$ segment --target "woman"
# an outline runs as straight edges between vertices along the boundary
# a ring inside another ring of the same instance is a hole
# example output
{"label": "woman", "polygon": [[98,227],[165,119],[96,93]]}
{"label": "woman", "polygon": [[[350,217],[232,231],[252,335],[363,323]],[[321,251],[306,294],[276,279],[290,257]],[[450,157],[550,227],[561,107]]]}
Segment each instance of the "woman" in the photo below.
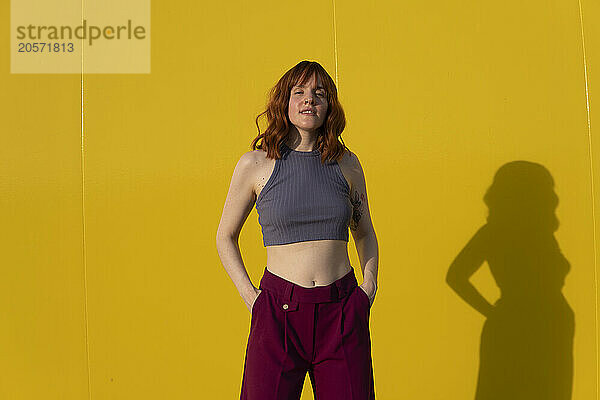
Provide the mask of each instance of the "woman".
{"label": "woman", "polygon": [[[253,150],[242,155],[235,168],[217,234],[217,248],[223,265],[251,313],[251,324],[245,358],[241,394],[241,400],[278,400],[299,399],[307,370],[317,399],[334,400],[371,400],[375,398],[369,326],[369,314],[377,289],[378,247],[369,212],[364,175],[357,157],[337,140],[346,125],[334,82],[321,65],[315,62],[302,61],[284,74],[270,93],[267,110],[258,116],[267,115],[268,129],[253,140]],[[242,227],[254,204],[257,209],[267,255],[267,263],[258,289],[254,287],[243,264],[237,240]],[[355,241],[364,278],[359,287],[348,257],[348,226]]]}

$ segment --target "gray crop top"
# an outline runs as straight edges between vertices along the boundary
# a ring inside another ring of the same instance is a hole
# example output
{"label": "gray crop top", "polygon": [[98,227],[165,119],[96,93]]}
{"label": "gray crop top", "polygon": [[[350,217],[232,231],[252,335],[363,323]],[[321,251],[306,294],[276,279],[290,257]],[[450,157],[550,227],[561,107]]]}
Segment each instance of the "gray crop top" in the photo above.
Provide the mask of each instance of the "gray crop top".
{"label": "gray crop top", "polygon": [[349,235],[348,230],[352,209],[348,184],[340,169],[337,161],[321,164],[319,149],[308,152],[296,151],[281,143],[280,149],[282,157],[276,160],[273,172],[258,196],[255,205],[259,215],[258,220],[262,230],[264,246],[285,244],[313,240],[334,239],[348,241]]}

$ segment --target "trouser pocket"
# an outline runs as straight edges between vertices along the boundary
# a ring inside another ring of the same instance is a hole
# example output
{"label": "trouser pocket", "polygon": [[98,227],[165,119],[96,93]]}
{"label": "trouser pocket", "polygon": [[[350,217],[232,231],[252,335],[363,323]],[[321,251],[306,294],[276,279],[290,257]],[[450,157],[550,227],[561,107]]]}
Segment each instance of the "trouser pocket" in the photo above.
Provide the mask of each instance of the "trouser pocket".
{"label": "trouser pocket", "polygon": [[356,291],[357,289],[360,293],[360,296],[367,310],[370,310],[371,306],[370,300],[368,296],[365,291],[360,288],[358,285]]}
{"label": "trouser pocket", "polygon": [[256,310],[258,305],[260,301],[264,296],[265,294],[265,290],[263,289],[261,289],[261,291],[258,295],[253,304],[251,310],[251,314],[254,314],[255,310]]}

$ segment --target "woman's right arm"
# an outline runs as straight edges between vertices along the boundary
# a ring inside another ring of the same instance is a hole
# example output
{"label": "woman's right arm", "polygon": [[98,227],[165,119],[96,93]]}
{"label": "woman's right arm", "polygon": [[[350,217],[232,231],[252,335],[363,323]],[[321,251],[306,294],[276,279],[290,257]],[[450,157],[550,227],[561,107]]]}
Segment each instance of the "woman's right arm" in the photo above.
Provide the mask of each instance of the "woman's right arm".
{"label": "woman's right arm", "polygon": [[244,266],[238,243],[239,235],[243,226],[255,203],[254,186],[257,162],[255,152],[249,151],[242,155],[235,167],[216,235],[216,246],[221,261],[225,269],[250,311],[259,291],[253,285]]}

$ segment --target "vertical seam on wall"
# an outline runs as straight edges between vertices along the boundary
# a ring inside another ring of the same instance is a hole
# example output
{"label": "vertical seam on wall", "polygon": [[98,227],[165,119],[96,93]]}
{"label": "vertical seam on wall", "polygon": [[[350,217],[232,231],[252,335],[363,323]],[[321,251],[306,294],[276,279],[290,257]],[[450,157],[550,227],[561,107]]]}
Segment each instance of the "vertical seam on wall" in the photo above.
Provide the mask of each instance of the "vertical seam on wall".
{"label": "vertical seam on wall", "polygon": [[579,10],[580,24],[582,43],[584,74],[586,101],[587,124],[588,138],[588,149],[590,164],[591,192],[592,206],[592,215],[593,225],[592,230],[593,234],[594,258],[594,281],[595,303],[595,343],[596,365],[596,399],[598,399],[599,390],[598,375],[598,311],[597,268],[597,251],[596,228],[594,180],[593,157],[591,131],[589,96],[587,69],[584,34],[583,15],[581,3],[581,0],[578,0]]}
{"label": "vertical seam on wall", "polygon": [[337,45],[337,36],[336,17],[336,13],[335,0],[331,0],[333,1],[333,14],[334,46],[334,50],[335,70],[335,74],[336,86],[339,94],[338,68],[338,64]]}
{"label": "vertical seam on wall", "polygon": [[[85,206],[85,148],[84,125],[84,42],[82,38],[81,43],[81,128],[81,154],[82,198],[82,246],[84,295],[84,335],[86,358],[87,386],[88,390],[88,399],[91,400],[92,396],[91,387],[91,379],[89,347],[88,320],[87,269],[86,240],[85,234],[86,230],[85,217],[86,217]],[[82,25],[84,20],[84,0],[81,0],[81,11]]]}

